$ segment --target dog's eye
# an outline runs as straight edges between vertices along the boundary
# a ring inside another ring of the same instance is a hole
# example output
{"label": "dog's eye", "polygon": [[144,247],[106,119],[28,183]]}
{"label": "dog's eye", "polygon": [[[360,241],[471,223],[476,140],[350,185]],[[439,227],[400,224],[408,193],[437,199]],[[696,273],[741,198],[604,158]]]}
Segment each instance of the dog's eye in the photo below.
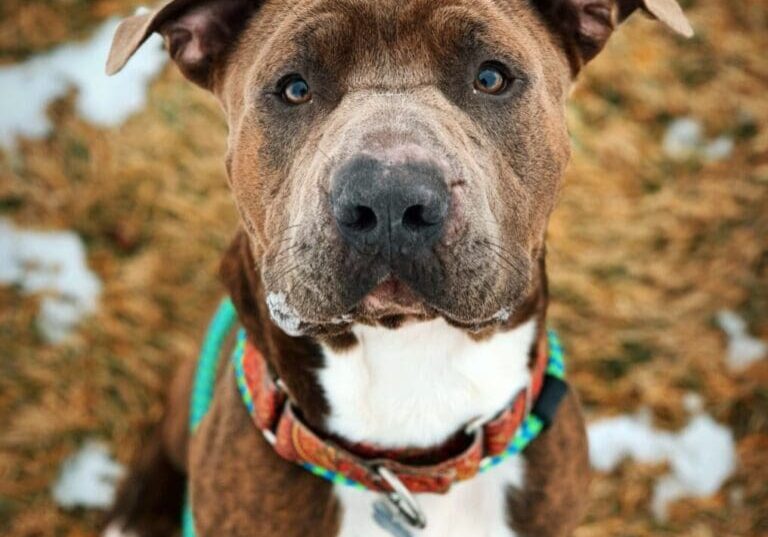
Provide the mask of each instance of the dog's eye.
{"label": "dog's eye", "polygon": [[482,65],[477,74],[474,83],[475,90],[488,94],[497,95],[504,91],[508,85],[508,79],[498,66],[492,65]]}
{"label": "dog's eye", "polygon": [[283,84],[282,91],[282,97],[287,104],[298,105],[307,103],[313,98],[308,83],[302,78],[298,76],[289,77]]}

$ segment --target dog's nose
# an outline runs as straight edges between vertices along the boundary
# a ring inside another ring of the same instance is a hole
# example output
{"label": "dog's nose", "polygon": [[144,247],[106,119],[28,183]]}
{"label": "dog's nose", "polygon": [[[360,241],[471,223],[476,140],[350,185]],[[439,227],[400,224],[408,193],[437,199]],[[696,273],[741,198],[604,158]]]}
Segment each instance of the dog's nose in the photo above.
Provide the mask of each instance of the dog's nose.
{"label": "dog's nose", "polygon": [[350,245],[366,255],[380,254],[390,259],[394,256],[414,256],[431,248],[440,238],[448,215],[450,196],[443,173],[438,166],[423,162],[390,164],[368,156],[359,156],[340,167],[333,180],[331,195],[332,210],[341,234]]}

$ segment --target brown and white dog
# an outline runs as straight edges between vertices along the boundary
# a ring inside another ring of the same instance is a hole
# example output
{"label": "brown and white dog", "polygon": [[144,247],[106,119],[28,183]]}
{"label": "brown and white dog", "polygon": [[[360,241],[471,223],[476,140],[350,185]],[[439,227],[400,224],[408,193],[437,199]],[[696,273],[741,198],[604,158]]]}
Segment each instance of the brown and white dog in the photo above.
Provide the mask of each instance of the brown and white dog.
{"label": "brown and white dog", "polygon": [[[547,298],[544,237],[570,153],[564,106],[576,74],[601,50],[617,25],[639,8],[684,35],[692,31],[675,0],[172,0],[152,12],[128,18],[117,31],[107,70],[116,73],[153,31],[164,35],[171,56],[186,76],[218,97],[230,127],[226,169],[243,227],[222,262],[222,277],[249,337],[284,384],[308,426],[331,437],[388,450],[417,449],[426,452],[445,443],[476,418],[494,415],[531,381],[530,362],[545,329]],[[238,393],[230,363],[222,365],[211,410],[193,437],[186,430],[194,363],[184,364],[172,389],[166,418],[121,490],[106,534],[148,537],[177,532],[185,484],[190,481],[198,536],[392,537],[370,516],[375,493],[331,484],[280,458],[254,427]],[[435,537],[566,536],[577,526],[585,503],[588,478],[585,431],[576,397],[571,392],[559,407],[552,425],[522,453],[494,470],[452,487],[448,493],[417,495],[429,524],[412,535]]]}

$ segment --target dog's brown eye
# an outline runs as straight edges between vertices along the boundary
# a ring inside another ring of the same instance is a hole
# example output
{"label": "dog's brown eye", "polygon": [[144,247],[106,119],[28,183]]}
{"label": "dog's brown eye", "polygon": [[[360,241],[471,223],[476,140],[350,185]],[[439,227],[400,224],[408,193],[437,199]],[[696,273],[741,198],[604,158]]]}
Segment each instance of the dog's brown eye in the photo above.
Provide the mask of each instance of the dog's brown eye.
{"label": "dog's brown eye", "polygon": [[282,91],[283,98],[288,104],[298,105],[306,103],[311,100],[312,96],[308,83],[303,79],[299,77],[295,77],[286,81]]}
{"label": "dog's brown eye", "polygon": [[486,65],[481,67],[474,81],[474,88],[478,91],[489,94],[495,95],[500,93],[506,89],[508,82],[507,77],[503,74],[499,68],[492,65]]}

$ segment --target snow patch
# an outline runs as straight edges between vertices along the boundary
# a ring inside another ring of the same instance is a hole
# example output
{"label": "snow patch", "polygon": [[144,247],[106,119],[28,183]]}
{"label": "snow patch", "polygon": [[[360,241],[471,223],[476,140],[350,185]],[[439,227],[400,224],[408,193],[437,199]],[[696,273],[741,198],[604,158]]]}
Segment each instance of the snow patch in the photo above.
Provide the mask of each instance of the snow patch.
{"label": "snow patch", "polygon": [[63,508],[68,509],[79,507],[98,509],[107,509],[112,506],[115,499],[117,481],[124,473],[124,467],[113,460],[110,456],[108,448],[104,444],[90,440],[76,453],[64,462],[59,476],[52,489],[52,494],[56,503]]}
{"label": "snow patch", "polygon": [[290,306],[287,301],[287,297],[285,293],[281,292],[276,293],[272,292],[267,296],[267,303],[272,320],[287,334],[294,337],[302,336],[301,328],[301,321],[299,316],[295,309]]}
{"label": "snow patch", "polygon": [[651,505],[652,512],[658,520],[666,520],[668,503],[686,497],[703,498],[716,493],[736,467],[736,454],[733,436],[729,430],[715,422],[711,417],[703,414],[695,415],[682,431],[675,433],[655,429],[650,422],[650,416],[646,411],[634,416],[621,416],[592,423],[588,428],[590,461],[594,468],[603,472],[613,471],[625,458],[631,458],[643,463],[668,463],[672,470],[655,483]]}
{"label": "snow patch", "polygon": [[73,88],[78,90],[76,105],[78,113],[86,120],[98,126],[111,127],[119,125],[131,115],[145,107],[148,83],[161,71],[167,60],[167,53],[161,48],[162,38],[154,35],[136,54],[122,72],[110,78],[103,71],[114,33],[119,23],[120,18],[111,18],[102,24],[90,40],[82,43],[62,45],[47,53],[36,56],[20,64],[0,67],[0,145],[14,150],[17,135],[37,139],[47,135],[52,127],[45,111],[51,102],[64,96]]}
{"label": "snow patch", "polygon": [[717,315],[716,319],[718,324],[728,337],[726,362],[730,370],[736,372],[743,372],[753,364],[768,357],[768,344],[751,336],[747,330],[747,324],[737,313],[727,310],[721,310]]}
{"label": "snow patch", "polygon": [[701,143],[703,136],[701,123],[693,118],[680,118],[671,122],[666,131],[663,142],[663,147],[664,151],[669,157],[682,160],[694,156],[698,147]]}
{"label": "snow patch", "polygon": [[726,159],[730,156],[734,149],[735,143],[733,139],[727,136],[720,136],[705,145],[703,149],[703,156],[706,161],[711,162],[715,162]]}
{"label": "snow patch", "polygon": [[65,339],[84,316],[95,311],[101,290],[101,283],[97,276],[88,269],[85,248],[80,238],[72,232],[44,232],[19,230],[6,220],[0,219],[0,285],[18,285],[25,294],[44,293],[37,321],[38,328],[47,342],[57,343]]}
{"label": "snow patch", "polygon": [[708,162],[714,162],[727,159],[733,151],[735,144],[733,138],[726,136],[721,136],[712,140],[705,139],[701,123],[694,118],[684,117],[672,121],[666,131],[662,145],[664,153],[669,157],[675,160],[685,160],[693,158],[700,158]]}

